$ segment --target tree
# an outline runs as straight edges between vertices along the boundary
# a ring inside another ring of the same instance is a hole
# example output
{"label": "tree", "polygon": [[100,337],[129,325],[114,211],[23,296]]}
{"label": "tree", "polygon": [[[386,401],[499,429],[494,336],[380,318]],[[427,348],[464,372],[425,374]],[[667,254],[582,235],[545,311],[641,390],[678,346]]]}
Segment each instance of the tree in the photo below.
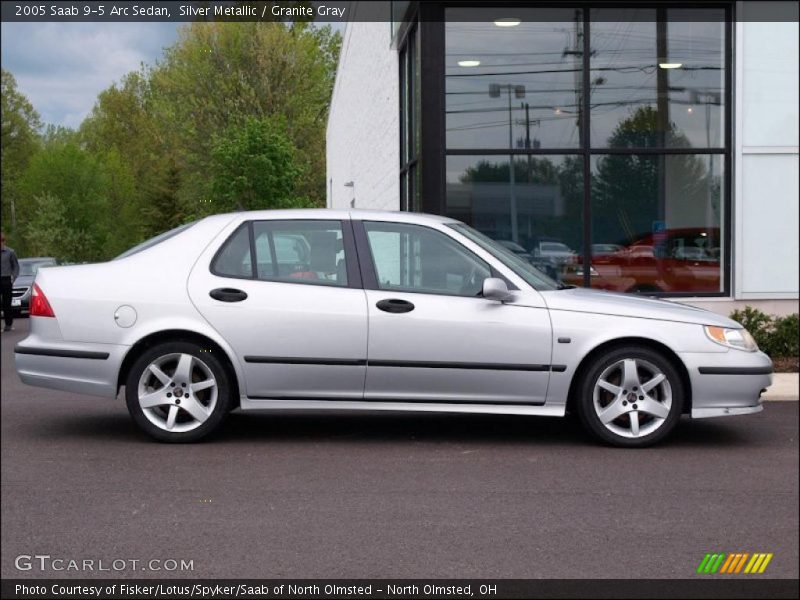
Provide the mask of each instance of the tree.
{"label": "tree", "polygon": [[301,207],[305,202],[298,192],[298,185],[303,173],[302,167],[298,164],[297,151],[288,136],[285,121],[281,119],[248,119],[242,126],[233,125],[224,135],[217,138],[211,149],[212,198],[214,211]]}
{"label": "tree", "polygon": [[41,124],[39,116],[27,98],[17,90],[16,80],[11,73],[3,69],[1,73],[2,78],[0,96],[2,103],[1,146],[2,166],[2,216],[9,233],[13,232],[17,221],[16,206],[25,200],[19,197],[18,183],[22,173],[38,147]]}
{"label": "tree", "polygon": [[189,24],[159,63],[133,71],[100,94],[91,114],[76,131],[50,126],[41,137],[38,116],[24,97],[16,92],[14,77],[3,71],[3,217],[10,198],[18,198],[17,220],[22,224],[18,248],[75,260],[108,259],[130,245],[193,218],[237,207],[251,208],[323,205],[325,196],[325,128],[341,37],[329,27],[315,28],[307,24],[214,22]]}
{"label": "tree", "polygon": [[[325,198],[324,165],[325,126],[341,38],[328,27],[314,28],[305,24],[216,22],[190,24],[160,62],[131,73],[99,95],[96,106],[80,128],[80,144],[98,156],[114,149],[135,180],[129,203],[135,206],[141,237],[148,237],[186,220],[254,201],[240,195],[270,192],[261,199],[276,205],[322,206]],[[290,169],[268,185],[254,171],[239,174],[238,184],[222,185],[219,174],[236,166],[224,160],[224,154],[247,149],[245,131],[275,139],[276,148],[264,152],[251,148],[252,159],[283,161]],[[261,131],[252,122],[260,122],[269,129]],[[292,201],[285,190],[291,189]]]}
{"label": "tree", "polygon": [[81,146],[74,131],[63,129],[49,129],[42,147],[32,158],[20,181],[20,193],[31,200],[19,214],[24,249],[69,260],[105,260],[137,241],[136,214],[129,201],[134,185],[132,175],[115,151],[111,150],[103,154],[90,152]]}
{"label": "tree", "polygon": [[[516,158],[514,162],[515,183],[555,183],[558,177],[559,170],[552,160],[545,158]],[[460,178],[461,183],[479,182],[510,183],[509,161],[505,160],[498,162],[492,162],[488,160],[482,159],[473,166],[468,167]]]}
{"label": "tree", "polygon": [[25,222],[22,228],[28,252],[35,256],[54,256],[63,261],[74,262],[84,261],[87,257],[86,250],[94,245],[91,232],[86,228],[76,228],[70,214],[68,205],[55,195],[45,192],[32,198],[34,210],[31,218]]}
{"label": "tree", "polygon": [[[666,221],[667,193],[671,194],[669,202],[680,202],[695,210],[709,202],[709,190],[719,195],[719,189],[701,159],[691,154],[669,156],[644,154],[610,154],[599,159],[592,183],[593,240],[627,244],[651,232],[653,221]],[[666,132],[658,131],[658,113],[651,105],[638,108],[629,118],[620,122],[609,140],[609,146],[615,148],[638,148],[655,146],[662,135],[669,147],[686,148],[691,146],[689,139],[670,122]],[[660,180],[670,177],[670,186]]]}
{"label": "tree", "polygon": [[179,41],[167,51],[163,62],[150,72],[150,83],[154,95],[153,109],[161,126],[175,133],[173,153],[184,176],[180,196],[192,212],[194,206],[200,213],[212,198],[208,176],[211,145],[225,132],[252,119],[283,117],[287,124],[286,133],[297,151],[296,160],[303,173],[297,184],[297,193],[308,200],[309,205],[323,205],[325,196],[324,161],[325,128],[341,37],[328,27],[314,28],[305,23],[286,24],[280,23],[213,22],[191,24],[183,30]]}

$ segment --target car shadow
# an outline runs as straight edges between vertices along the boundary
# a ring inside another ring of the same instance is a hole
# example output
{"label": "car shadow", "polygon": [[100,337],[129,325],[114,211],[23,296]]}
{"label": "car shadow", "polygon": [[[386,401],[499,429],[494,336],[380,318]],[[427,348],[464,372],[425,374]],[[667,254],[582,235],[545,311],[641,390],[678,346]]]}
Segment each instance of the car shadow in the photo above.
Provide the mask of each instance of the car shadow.
{"label": "car shadow", "polygon": [[[232,413],[222,427],[207,443],[226,445],[235,445],[262,441],[276,443],[311,441],[315,442],[376,444],[401,442],[460,443],[497,445],[522,444],[541,446],[599,446],[583,429],[576,417],[569,415],[565,418],[445,413],[370,413],[334,411],[328,412],[266,412]],[[99,415],[65,415],[54,418],[29,433],[42,437],[85,438],[112,443],[152,443],[151,439],[137,428],[125,412]],[[670,437],[655,448],[678,447],[708,447],[735,446],[754,442],[748,428],[718,420],[692,421],[685,417]]]}

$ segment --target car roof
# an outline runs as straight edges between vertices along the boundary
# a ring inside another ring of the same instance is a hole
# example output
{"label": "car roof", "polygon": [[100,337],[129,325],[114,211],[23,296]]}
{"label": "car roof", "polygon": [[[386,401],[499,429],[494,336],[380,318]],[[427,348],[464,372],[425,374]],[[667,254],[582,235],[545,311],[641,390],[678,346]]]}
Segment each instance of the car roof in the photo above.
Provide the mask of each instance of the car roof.
{"label": "car roof", "polygon": [[388,211],[361,209],[348,210],[336,209],[278,209],[271,210],[243,211],[235,214],[239,217],[247,219],[307,219],[312,218],[350,220],[369,220],[426,224],[457,223],[456,219],[442,216],[423,213],[400,211]]}
{"label": "car roof", "polygon": [[26,258],[21,258],[20,257],[19,262],[37,262],[49,261],[53,261],[57,260],[53,257],[24,257]]}

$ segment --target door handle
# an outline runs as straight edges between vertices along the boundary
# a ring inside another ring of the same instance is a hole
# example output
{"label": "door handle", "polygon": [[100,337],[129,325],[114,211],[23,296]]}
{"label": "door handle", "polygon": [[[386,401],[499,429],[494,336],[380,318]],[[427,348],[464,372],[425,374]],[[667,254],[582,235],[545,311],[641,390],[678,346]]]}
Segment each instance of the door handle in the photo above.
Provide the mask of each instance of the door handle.
{"label": "door handle", "polygon": [[232,288],[217,288],[210,291],[209,294],[214,299],[225,302],[239,302],[244,300],[248,297],[247,293],[241,290]]}
{"label": "door handle", "polygon": [[400,299],[385,299],[376,303],[377,308],[385,312],[394,313],[404,313],[412,311],[415,307],[413,303]]}

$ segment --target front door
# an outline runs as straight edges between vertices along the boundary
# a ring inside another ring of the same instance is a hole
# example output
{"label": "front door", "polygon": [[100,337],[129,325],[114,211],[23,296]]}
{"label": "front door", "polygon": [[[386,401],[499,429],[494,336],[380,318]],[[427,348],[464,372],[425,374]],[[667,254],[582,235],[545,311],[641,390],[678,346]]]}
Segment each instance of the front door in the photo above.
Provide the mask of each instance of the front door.
{"label": "front door", "polygon": [[480,296],[484,279],[493,275],[490,265],[444,232],[420,225],[363,221],[363,231],[359,222],[359,256],[370,256],[375,280],[366,289],[369,322],[368,361],[365,399],[415,401],[542,404],[546,399],[551,357],[551,325],[546,309],[487,300]]}
{"label": "front door", "polygon": [[350,223],[336,220],[264,220],[243,223],[226,241],[210,263],[198,263],[189,278],[189,292],[194,304],[215,329],[230,343],[244,371],[247,396],[253,398],[359,398],[363,397],[367,352],[367,310],[355,260]]}

